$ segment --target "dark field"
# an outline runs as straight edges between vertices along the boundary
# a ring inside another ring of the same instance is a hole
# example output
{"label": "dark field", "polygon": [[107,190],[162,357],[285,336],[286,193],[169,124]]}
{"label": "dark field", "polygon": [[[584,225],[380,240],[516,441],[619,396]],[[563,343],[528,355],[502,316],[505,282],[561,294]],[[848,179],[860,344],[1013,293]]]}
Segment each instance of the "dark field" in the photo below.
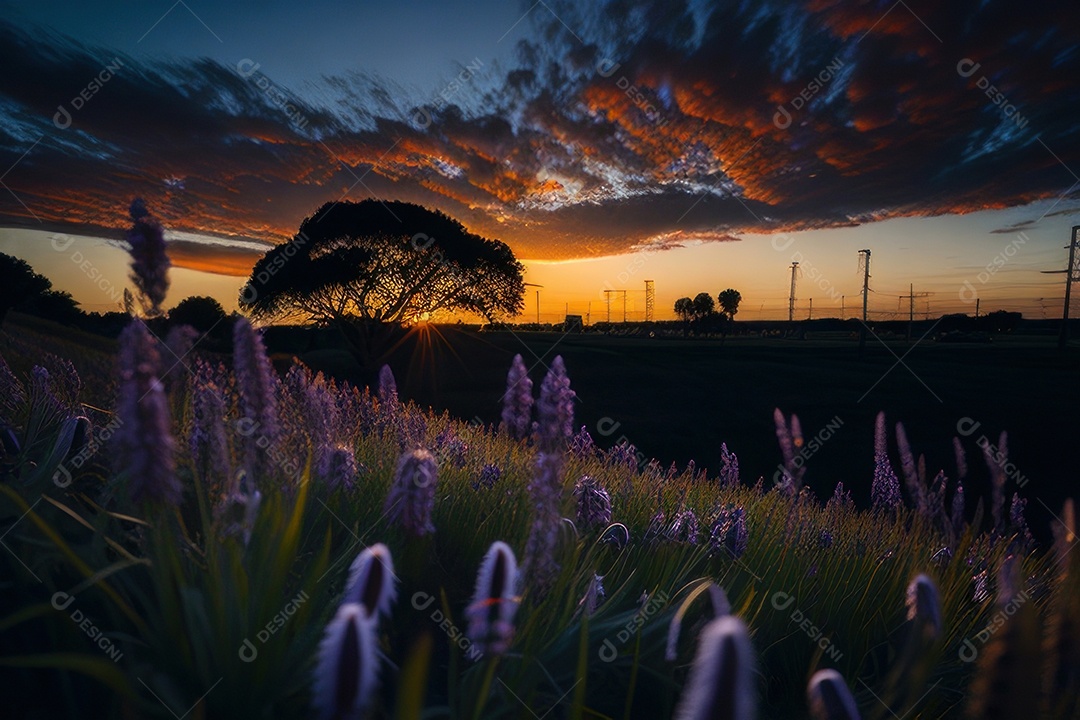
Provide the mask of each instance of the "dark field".
{"label": "dark field", "polygon": [[[967,482],[969,514],[988,491],[989,474],[976,441],[985,434],[995,445],[1002,429],[1009,433],[1009,457],[1017,469],[1007,490],[1009,497],[1021,481],[1035,533],[1047,538],[1049,512],[1076,490],[1076,479],[1067,473],[1076,430],[1071,411],[1080,401],[1080,354],[1074,346],[1064,355],[1057,353],[1053,336],[997,335],[992,343],[951,343],[888,341],[888,347],[869,336],[864,359],[859,360],[857,342],[842,333],[815,333],[802,340],[732,338],[725,341],[675,338],[638,338],[535,332],[477,333],[444,326],[435,331],[413,334],[389,355],[404,396],[464,419],[497,422],[505,372],[514,353],[521,353],[537,384],[555,355],[563,355],[578,395],[577,417],[601,447],[609,447],[624,437],[649,458],[718,469],[721,441],[739,456],[744,483],[763,475],[768,486],[781,460],[772,417],[774,407],[800,416],[806,441],[820,432],[830,436],[807,461],[806,481],[824,500],[841,480],[860,505],[867,506],[873,469],[874,415],[884,409],[890,422],[903,421],[916,454],[925,454],[928,476],[943,468],[950,477],[957,476],[951,438],[961,435],[971,472]],[[316,350],[301,354],[310,366],[344,376],[356,375],[355,366],[343,351]]]}

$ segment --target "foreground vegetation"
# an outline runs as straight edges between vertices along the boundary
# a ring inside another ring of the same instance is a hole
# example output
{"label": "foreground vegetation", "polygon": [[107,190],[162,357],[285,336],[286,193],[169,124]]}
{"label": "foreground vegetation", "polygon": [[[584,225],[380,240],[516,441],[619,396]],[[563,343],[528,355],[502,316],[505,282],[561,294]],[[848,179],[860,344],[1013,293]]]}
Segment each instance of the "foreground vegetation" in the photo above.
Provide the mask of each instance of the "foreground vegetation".
{"label": "foreground vegetation", "polygon": [[[378,678],[364,712],[370,717],[668,717],[690,709],[685,690],[705,624],[728,611],[748,626],[756,672],[731,686],[757,698],[757,718],[808,717],[807,682],[822,667],[839,670],[864,718],[1023,717],[1074,717],[1077,708],[1080,607],[1071,507],[1062,514],[1054,550],[1033,550],[1019,501],[1008,514],[1001,491],[957,516],[946,504],[956,484],[927,476],[901,444],[898,456],[908,492],[899,506],[880,494],[875,509],[856,510],[841,486],[824,504],[800,486],[798,464],[790,461],[782,484],[745,481],[731,452],[719,476],[643,463],[629,445],[602,452],[568,422],[572,396],[557,365],[547,376],[532,425],[530,384],[517,368],[508,385],[508,415],[500,428],[464,423],[399,400],[389,372],[376,392],[335,383],[296,365],[282,379],[271,374],[257,335],[241,320],[231,368],[189,350],[193,338],[177,331],[161,344],[135,322],[121,338],[119,358],[49,340],[5,340],[0,392],[4,454],[0,460],[0,554],[8,609],[0,618],[6,698],[15,717],[307,717],[335,702],[318,694],[319,644],[349,589],[350,564],[365,548],[382,542],[392,557],[396,597],[374,631]],[[478,566],[494,541],[503,541],[523,565],[507,648],[470,629]],[[411,482],[431,498],[407,498],[424,523],[387,500]],[[416,447],[436,474],[422,483],[402,470]],[[781,445],[798,446],[798,423],[779,417]],[[888,457],[879,455],[877,482],[900,489]],[[911,586],[921,573],[931,584]]]}

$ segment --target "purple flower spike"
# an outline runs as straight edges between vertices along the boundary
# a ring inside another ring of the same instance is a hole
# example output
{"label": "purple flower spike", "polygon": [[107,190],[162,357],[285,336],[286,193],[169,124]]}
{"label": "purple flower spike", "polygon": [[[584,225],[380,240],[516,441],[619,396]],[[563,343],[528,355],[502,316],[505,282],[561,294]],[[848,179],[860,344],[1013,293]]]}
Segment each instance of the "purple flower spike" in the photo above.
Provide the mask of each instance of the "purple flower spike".
{"label": "purple flower spike", "polygon": [[611,500],[609,494],[596,479],[588,475],[583,475],[574,488],[574,494],[577,498],[577,522],[582,528],[587,530],[599,527],[604,528],[611,524],[612,514]]}
{"label": "purple flower spike", "polygon": [[880,412],[877,417],[875,428],[875,468],[871,491],[873,507],[890,510],[900,507],[902,503],[902,497],[900,491],[899,480],[888,458],[887,449],[886,421],[884,412]]}
{"label": "purple flower spike", "polygon": [[315,670],[313,700],[321,720],[356,717],[369,705],[377,683],[377,665],[375,621],[358,603],[346,603],[341,606],[326,630],[320,646]]}
{"label": "purple flower spike", "polygon": [[503,399],[502,420],[504,429],[512,437],[519,440],[527,437],[531,429],[531,418],[533,403],[532,389],[533,384],[527,373],[527,369],[521,355],[514,355],[511,367],[507,376],[507,387]]}
{"label": "purple flower spike", "polygon": [[206,383],[197,385],[192,397],[193,426],[189,438],[189,450],[198,476],[203,478],[213,495],[218,496],[226,492],[231,475],[230,457],[224,422],[225,406],[221,391],[212,384]]}
{"label": "purple flower spike", "polygon": [[482,559],[472,600],[465,612],[469,622],[467,636],[480,652],[490,652],[499,656],[508,650],[514,631],[513,619],[518,608],[517,586],[519,581],[516,559],[510,547],[502,541],[495,541]]}
{"label": "purple flower spike", "polygon": [[740,484],[740,474],[738,457],[735,453],[728,450],[726,443],[722,443],[721,448],[721,468],[719,476],[721,487],[734,486]]}
{"label": "purple flower spike", "polygon": [[174,442],[170,431],[171,419],[163,385],[158,378],[160,360],[154,340],[141,320],[134,320],[121,334],[119,341],[120,394],[117,412],[120,424],[114,436],[118,466],[127,472],[129,493],[133,503],[179,504],[183,492],[175,473]]}
{"label": "purple flower spike", "polygon": [[400,524],[410,535],[418,537],[434,532],[435,528],[432,522],[432,517],[437,479],[437,463],[433,455],[426,450],[417,449],[402,455],[398,463],[392,486],[384,506],[384,510],[389,520]]}
{"label": "purple flower spike", "polygon": [[271,470],[271,459],[267,449],[278,437],[278,422],[277,405],[274,391],[278,380],[269,362],[261,336],[246,318],[238,318],[234,327],[234,341],[233,364],[240,397],[240,408],[243,416],[237,424],[238,431],[243,438],[243,457],[244,467],[257,486],[264,483]]}
{"label": "purple flower spike", "polygon": [[141,294],[145,312],[151,316],[161,315],[161,305],[165,298],[170,284],[168,274],[171,264],[167,254],[164,231],[160,223],[150,215],[141,199],[137,198],[131,203],[130,212],[133,224],[126,234],[131,260],[131,279]]}
{"label": "purple flower spike", "polygon": [[710,622],[701,632],[697,654],[680,703],[675,714],[676,720],[705,720],[713,718],[729,718],[733,720],[751,720],[756,717],[756,710],[754,658],[747,627],[741,619],[733,616],[725,616]]}
{"label": "purple flower spike", "polygon": [[542,384],[538,406],[538,438],[541,451],[548,453],[562,453],[566,448],[568,439],[573,435],[573,422],[574,414],[573,401],[576,395],[570,387],[570,382],[561,356],[556,356]]}
{"label": "purple flower spike", "polygon": [[533,519],[525,550],[524,569],[530,588],[541,594],[548,590],[559,570],[555,555],[559,531],[562,521],[560,513],[562,484],[562,461],[560,456],[541,453],[538,457],[534,476],[530,482],[528,488],[533,507]]}
{"label": "purple flower spike", "polygon": [[379,373],[379,382],[378,393],[380,404],[397,407],[398,399],[398,392],[395,377],[389,365],[383,365]]}
{"label": "purple flower spike", "polygon": [[743,507],[739,506],[729,510],[727,509],[721,511],[711,528],[709,541],[713,553],[727,552],[737,560],[746,551],[748,540],[748,531]]}

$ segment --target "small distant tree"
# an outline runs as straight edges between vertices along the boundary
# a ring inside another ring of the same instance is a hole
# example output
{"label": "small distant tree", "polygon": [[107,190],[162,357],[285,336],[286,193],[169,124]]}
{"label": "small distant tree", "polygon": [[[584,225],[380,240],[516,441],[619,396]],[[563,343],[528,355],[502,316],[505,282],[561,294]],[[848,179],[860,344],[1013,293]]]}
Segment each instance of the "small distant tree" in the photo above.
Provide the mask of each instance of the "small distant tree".
{"label": "small distant tree", "polygon": [[674,306],[675,315],[685,322],[689,322],[694,317],[694,312],[693,301],[688,297],[684,297],[676,300]]}
{"label": "small distant tree", "polygon": [[715,303],[711,295],[703,292],[696,295],[692,302],[693,312],[695,319],[705,319],[715,312]]}
{"label": "small distant tree", "polygon": [[733,288],[729,288],[719,293],[718,298],[719,304],[723,313],[729,321],[733,321],[735,315],[738,311],[738,307],[741,301],[741,293]]}
{"label": "small distant tree", "polygon": [[168,317],[171,324],[177,325],[186,324],[205,334],[225,320],[227,314],[221,305],[216,299],[206,296],[190,296],[179,303],[169,312]]}
{"label": "small distant tree", "polygon": [[43,295],[51,290],[52,286],[50,281],[45,277],[35,272],[26,261],[0,252],[0,276],[3,280],[0,284],[0,323],[5,318],[7,311],[35,297]]}

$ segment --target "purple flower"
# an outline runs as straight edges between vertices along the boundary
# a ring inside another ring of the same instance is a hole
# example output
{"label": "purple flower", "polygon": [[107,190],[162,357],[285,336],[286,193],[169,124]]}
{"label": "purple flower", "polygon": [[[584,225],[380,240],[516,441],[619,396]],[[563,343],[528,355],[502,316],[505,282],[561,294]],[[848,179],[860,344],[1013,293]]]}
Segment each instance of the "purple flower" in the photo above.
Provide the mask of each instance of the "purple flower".
{"label": "purple flower", "polygon": [[903,501],[900,491],[899,480],[889,460],[887,451],[886,421],[884,412],[879,412],[876,419],[875,432],[875,468],[871,491],[873,507],[891,510],[901,507]]}
{"label": "purple flower", "polygon": [[564,452],[568,439],[573,435],[574,403],[575,393],[571,388],[561,356],[556,356],[542,383],[538,405],[538,444],[542,451],[550,454]]}
{"label": "purple flower", "polygon": [[709,541],[713,553],[719,553],[725,551],[735,558],[740,558],[747,549],[748,541],[748,530],[745,517],[745,511],[741,505],[730,509],[725,509],[721,511],[711,527]]}
{"label": "purple flower", "polygon": [[577,520],[579,525],[586,530],[598,527],[606,527],[611,523],[612,515],[612,508],[609,494],[596,479],[589,475],[583,475],[575,485],[574,494],[577,499]]}
{"label": "purple flower", "polygon": [[369,705],[377,683],[377,666],[375,620],[369,616],[363,606],[356,603],[346,603],[341,606],[327,628],[320,646],[314,675],[313,702],[322,720],[336,720],[341,718],[356,717]]}
{"label": "purple flower", "polygon": [[603,576],[594,573],[593,577],[590,581],[585,594],[579,603],[579,607],[583,610],[586,616],[590,616],[594,614],[599,606],[606,597],[606,593],[603,583]]}
{"label": "purple flower", "polygon": [[781,488],[786,492],[793,495],[799,492],[805,470],[801,453],[803,445],[803,438],[801,432],[801,426],[797,415],[792,414],[789,425],[780,409],[776,408],[774,412],[774,422],[783,460]]}
{"label": "purple flower", "polygon": [[481,487],[488,489],[492,488],[501,476],[501,470],[496,464],[485,464],[482,469],[478,479],[471,483],[472,489],[477,490]]}
{"label": "purple flower", "polygon": [[951,521],[953,529],[957,533],[961,532],[965,522],[965,500],[964,489],[962,483],[958,482],[952,498],[951,507]]}
{"label": "purple flower", "polygon": [[555,556],[559,529],[561,525],[562,459],[560,455],[549,455],[543,452],[538,455],[534,475],[529,484],[528,489],[533,508],[532,523],[525,550],[524,572],[528,580],[528,586],[542,595],[549,589],[559,569]]}
{"label": "purple flower", "polygon": [[624,468],[630,470],[635,470],[638,466],[638,455],[636,447],[626,440],[623,440],[608,450],[605,459],[605,463],[611,467],[616,468]]}
{"label": "purple flower", "polygon": [[583,425],[570,441],[570,453],[581,458],[590,458],[596,451],[596,446],[587,428]]}
{"label": "purple flower", "polygon": [[1003,509],[1005,498],[1004,488],[1007,480],[1007,475],[1004,468],[1008,462],[1007,433],[1002,431],[996,449],[987,441],[982,444],[984,458],[990,470],[991,476],[991,512],[994,523],[994,532],[1001,533],[1004,529]]}
{"label": "purple flower", "polygon": [[531,417],[533,404],[532,389],[533,385],[522,358],[519,354],[514,356],[507,378],[507,388],[503,398],[502,420],[503,428],[514,438],[519,440],[528,436],[531,428]]}
{"label": "purple flower", "polygon": [[225,413],[225,404],[221,391],[211,383],[199,383],[192,394],[192,427],[189,437],[189,451],[198,476],[204,480],[212,495],[220,495],[227,491],[231,476],[230,456],[224,421]]}
{"label": "purple flower", "polygon": [[835,490],[833,495],[827,503],[827,507],[835,507],[850,510],[854,510],[854,502],[851,497],[850,492],[845,490],[843,481],[837,483]]}
{"label": "purple flower", "polygon": [[381,615],[385,617],[389,615],[391,606],[396,596],[396,576],[390,551],[385,544],[377,543],[360,552],[351,565],[343,603],[356,603],[362,606],[367,616],[374,619]]}
{"label": "purple flower", "polygon": [[941,636],[944,628],[941,612],[941,604],[938,590],[934,582],[926,574],[920,574],[909,584],[906,595],[907,619],[913,623],[921,634],[928,639],[935,639]]}
{"label": "purple flower", "polygon": [[681,700],[674,716],[677,720],[706,720],[714,718],[729,718],[733,720],[752,720],[756,715],[755,677],[754,658],[747,627],[741,619],[733,616],[725,616],[710,622],[701,632],[697,653]]}
{"label": "purple flower", "polygon": [[399,402],[398,392],[395,377],[389,365],[383,365],[379,373],[379,379],[378,394],[380,405],[384,406],[388,409],[392,408],[396,408]]}
{"label": "purple flower", "polygon": [[519,580],[516,558],[510,547],[502,541],[496,541],[491,546],[481,562],[473,598],[465,613],[468,619],[467,636],[480,652],[489,652],[500,655],[507,651],[514,631],[513,619],[518,607],[517,587]]}
{"label": "purple flower", "polygon": [[683,508],[675,515],[670,526],[667,531],[667,538],[675,542],[684,542],[693,545],[697,544],[699,537],[699,522],[697,516],[692,510]]}
{"label": "purple flower", "polygon": [[456,435],[452,427],[448,426],[435,437],[435,453],[441,461],[447,462],[459,469],[465,466],[468,444]]}
{"label": "purple flower", "polygon": [[897,443],[901,461],[901,466],[908,491],[920,515],[928,518],[928,499],[925,484],[918,471],[916,462],[907,437],[903,424],[898,422],[896,426]]}
{"label": "purple flower", "polygon": [[279,431],[275,388],[278,380],[269,362],[261,336],[246,318],[237,318],[234,327],[233,365],[240,397],[240,410],[243,416],[237,426],[242,438],[244,468],[257,485],[265,482],[271,472],[270,458],[266,448],[277,440]]}
{"label": "purple flower", "polygon": [[734,486],[740,484],[740,474],[738,458],[736,454],[728,450],[726,443],[722,443],[721,448],[721,467],[719,475],[720,483],[722,487]]}
{"label": "purple flower", "polygon": [[167,252],[163,228],[157,220],[150,216],[141,199],[137,198],[131,203],[130,212],[133,223],[126,235],[131,261],[131,279],[140,293],[144,311],[151,316],[161,315],[161,305],[165,298],[170,284],[168,274],[171,265]]}
{"label": "purple flower", "polygon": [[1024,515],[1026,507],[1027,500],[1020,497],[1018,493],[1014,493],[1011,503],[1009,512],[1010,524],[1010,531],[1018,537],[1022,544],[1027,545],[1031,543],[1033,538],[1030,532]]}
{"label": "purple flower", "polygon": [[342,489],[350,490],[355,486],[358,470],[353,449],[343,446],[335,446],[326,449],[321,455],[318,473],[331,491]]}
{"label": "purple flower", "polygon": [[954,451],[959,479],[962,480],[967,476],[967,470],[966,455],[960,440],[958,437],[954,437],[953,440]]}
{"label": "purple flower", "polygon": [[812,676],[807,689],[807,698],[814,720],[857,720],[861,717],[851,692],[840,673],[833,669],[824,669],[817,672]]}
{"label": "purple flower", "polygon": [[432,522],[432,517],[437,479],[437,464],[433,455],[425,449],[416,449],[402,455],[398,463],[392,485],[384,506],[384,511],[390,521],[398,523],[411,535],[418,537],[434,532],[435,528]]}
{"label": "purple flower", "polygon": [[179,504],[182,496],[181,486],[175,473],[174,442],[170,431],[171,419],[164,388],[158,378],[159,360],[156,343],[141,320],[135,320],[120,334],[119,345],[120,392],[117,413],[120,424],[114,436],[116,455],[119,467],[126,472],[131,500],[136,504],[144,503]]}

